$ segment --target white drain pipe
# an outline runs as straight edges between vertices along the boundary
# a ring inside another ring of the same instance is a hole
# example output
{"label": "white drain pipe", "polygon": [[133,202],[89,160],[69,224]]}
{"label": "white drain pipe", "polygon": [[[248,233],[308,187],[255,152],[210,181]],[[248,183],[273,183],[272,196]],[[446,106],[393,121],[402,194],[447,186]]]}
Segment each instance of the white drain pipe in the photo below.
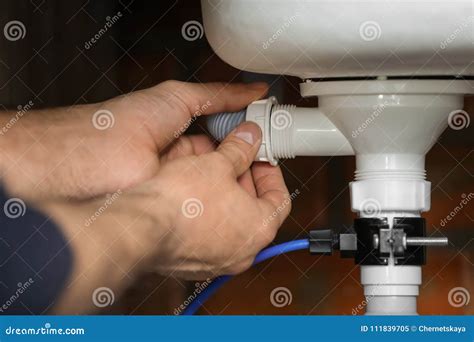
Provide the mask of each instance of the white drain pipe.
{"label": "white drain pipe", "polygon": [[279,105],[273,96],[267,99],[256,101],[249,105],[245,111],[234,113],[221,113],[208,118],[208,128],[210,132],[217,140],[221,140],[243,121],[251,121],[257,123],[262,131],[262,144],[255,161],[264,161],[276,165],[281,158],[287,159],[299,156],[337,156],[354,155],[353,149],[346,138],[318,108],[306,108],[289,105]]}
{"label": "white drain pipe", "polygon": [[[274,98],[254,102],[240,116],[240,120],[227,118],[225,123],[210,122],[210,132],[228,133],[243,120],[256,122],[262,128],[263,140],[256,160],[269,162],[275,166],[280,158],[292,158],[296,156],[319,156],[356,155],[356,167],[355,180],[350,183],[351,209],[362,218],[387,219],[388,229],[393,229],[394,218],[413,218],[430,209],[431,184],[425,180],[425,155],[447,126],[451,116],[462,108],[464,95],[472,93],[473,86],[472,82],[444,80],[367,80],[359,81],[306,82],[300,85],[303,97],[319,96],[319,108],[300,108],[288,105],[278,105]],[[374,315],[404,314],[409,315],[417,314],[416,303],[421,281],[421,266],[396,264],[393,249],[381,265],[373,264],[361,265],[361,280],[367,300],[367,314]],[[429,245],[436,245],[434,240]]]}

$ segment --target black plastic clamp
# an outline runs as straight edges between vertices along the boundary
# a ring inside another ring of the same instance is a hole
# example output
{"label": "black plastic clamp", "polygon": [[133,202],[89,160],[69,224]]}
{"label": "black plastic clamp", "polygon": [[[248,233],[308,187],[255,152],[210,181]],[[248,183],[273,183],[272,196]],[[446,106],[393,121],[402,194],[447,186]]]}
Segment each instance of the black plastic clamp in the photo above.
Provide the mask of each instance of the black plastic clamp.
{"label": "black plastic clamp", "polygon": [[392,229],[385,218],[359,218],[354,221],[353,231],[336,235],[332,230],[314,230],[310,232],[310,252],[314,254],[331,255],[334,248],[340,250],[341,257],[348,258],[354,258],[356,263],[362,265],[387,265],[389,259],[393,257],[395,265],[424,265],[426,261],[426,245],[440,246],[447,245],[448,241],[445,237],[438,238],[426,237],[425,232],[425,219],[417,217],[399,217],[393,219]]}
{"label": "black plastic clamp", "polygon": [[426,246],[409,246],[404,243],[407,237],[425,237],[425,219],[415,217],[413,218],[394,218],[392,230],[390,228],[386,218],[359,218],[354,220],[354,227],[357,237],[357,251],[355,255],[355,263],[363,265],[387,265],[391,253],[394,258],[395,265],[424,265],[426,262]]}

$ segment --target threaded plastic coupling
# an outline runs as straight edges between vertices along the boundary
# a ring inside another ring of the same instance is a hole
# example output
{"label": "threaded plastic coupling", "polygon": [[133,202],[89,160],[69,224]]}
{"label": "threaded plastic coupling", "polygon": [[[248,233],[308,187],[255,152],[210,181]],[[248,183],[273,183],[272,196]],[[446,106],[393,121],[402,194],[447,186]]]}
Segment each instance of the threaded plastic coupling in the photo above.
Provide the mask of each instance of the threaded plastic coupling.
{"label": "threaded plastic coupling", "polygon": [[296,106],[292,105],[277,104],[272,107],[270,123],[271,145],[274,157],[278,159],[283,158],[289,159],[295,157],[293,145],[293,112]]}

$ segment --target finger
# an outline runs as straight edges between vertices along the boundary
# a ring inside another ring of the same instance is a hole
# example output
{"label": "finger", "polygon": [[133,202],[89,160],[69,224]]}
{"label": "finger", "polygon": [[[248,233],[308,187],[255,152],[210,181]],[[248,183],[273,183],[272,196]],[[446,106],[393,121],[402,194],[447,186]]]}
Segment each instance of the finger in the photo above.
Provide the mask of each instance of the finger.
{"label": "finger", "polygon": [[251,165],[257,153],[261,143],[261,131],[259,126],[252,122],[244,122],[231,132],[218,147],[216,151],[217,155],[219,155],[224,162],[232,171],[236,177],[241,176]]}
{"label": "finger", "polygon": [[214,114],[220,112],[241,110],[249,104],[265,95],[268,89],[267,83],[241,84],[209,83],[189,83],[174,81],[166,81],[157,86],[137,93],[136,98],[145,100],[146,104],[142,106],[152,114],[146,124],[152,134],[159,149],[161,149],[184,133],[191,124],[201,115]]}
{"label": "finger", "polygon": [[193,147],[194,156],[195,155],[200,155],[214,151],[216,148],[214,144],[210,138],[206,135],[200,134],[202,135],[188,135],[188,137]]}
{"label": "finger", "polygon": [[196,114],[201,115],[213,114],[224,111],[234,111],[239,110],[245,107],[250,103],[263,97],[268,92],[268,84],[261,82],[247,84],[237,83],[239,84],[225,83],[190,83],[175,81],[166,81],[156,87],[162,87],[161,92],[167,93],[172,101],[176,101],[180,104],[185,106],[189,114],[188,118]]}
{"label": "finger", "polygon": [[185,156],[195,155],[199,155],[211,152],[215,150],[215,147],[213,143],[210,138],[205,135],[191,135],[187,136],[183,136],[178,139],[166,148],[162,153],[160,158],[161,162],[165,162],[169,161]]}
{"label": "finger", "polygon": [[279,217],[279,222],[282,223],[290,213],[291,207],[291,199],[280,168],[272,166],[266,163],[255,163],[252,169],[252,173],[257,195],[268,207],[271,211],[273,213]]}
{"label": "finger", "polygon": [[243,189],[251,196],[255,198],[257,195],[254,184],[252,175],[251,170],[246,170],[243,174],[243,175],[238,178],[238,182]]}

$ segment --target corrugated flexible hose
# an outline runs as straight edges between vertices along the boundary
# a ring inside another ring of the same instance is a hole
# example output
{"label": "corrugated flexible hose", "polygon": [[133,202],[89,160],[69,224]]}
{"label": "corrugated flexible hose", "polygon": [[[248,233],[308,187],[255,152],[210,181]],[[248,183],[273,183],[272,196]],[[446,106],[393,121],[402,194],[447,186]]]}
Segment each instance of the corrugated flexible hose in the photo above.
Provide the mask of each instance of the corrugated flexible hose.
{"label": "corrugated flexible hose", "polygon": [[213,115],[207,118],[207,127],[212,136],[217,140],[221,141],[235,128],[240,124],[245,121],[246,117],[246,109],[238,112],[226,112]]}

